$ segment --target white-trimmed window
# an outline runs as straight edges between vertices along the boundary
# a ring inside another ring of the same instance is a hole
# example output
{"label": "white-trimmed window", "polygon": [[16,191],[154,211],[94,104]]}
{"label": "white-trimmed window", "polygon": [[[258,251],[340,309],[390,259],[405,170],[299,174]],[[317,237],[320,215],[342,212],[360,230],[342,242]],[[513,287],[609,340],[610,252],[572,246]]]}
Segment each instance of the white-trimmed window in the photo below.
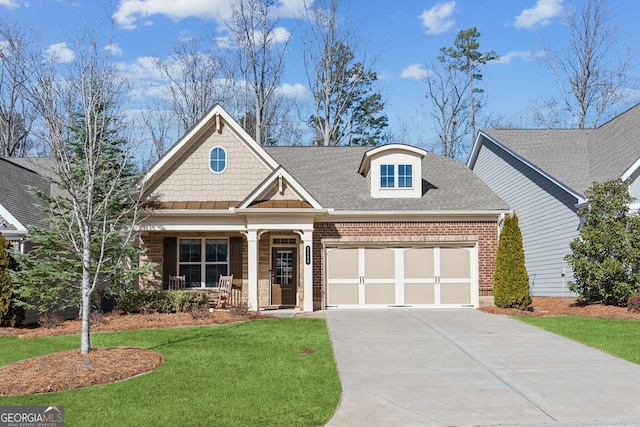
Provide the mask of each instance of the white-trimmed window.
{"label": "white-trimmed window", "polygon": [[[395,188],[413,188],[413,168],[411,164],[380,164],[380,188],[392,189]],[[396,170],[397,172],[397,182],[396,179]]]}
{"label": "white-trimmed window", "polygon": [[223,173],[227,167],[227,152],[223,147],[217,146],[211,149],[210,154],[210,161],[209,166],[211,171],[217,174]]}
{"label": "white-trimmed window", "polygon": [[192,288],[218,287],[219,275],[227,275],[229,267],[229,243],[227,238],[180,238],[178,245],[178,266],[179,274],[186,276],[186,287]]}

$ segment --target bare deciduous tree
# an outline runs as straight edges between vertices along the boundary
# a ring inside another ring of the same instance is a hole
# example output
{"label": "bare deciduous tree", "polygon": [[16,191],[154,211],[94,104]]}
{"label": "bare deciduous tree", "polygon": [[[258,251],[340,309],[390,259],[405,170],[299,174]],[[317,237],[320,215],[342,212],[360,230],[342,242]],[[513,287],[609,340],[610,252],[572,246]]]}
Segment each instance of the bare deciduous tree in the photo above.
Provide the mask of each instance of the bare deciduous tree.
{"label": "bare deciduous tree", "polygon": [[194,37],[181,40],[175,43],[173,53],[165,60],[156,58],[154,63],[161,75],[167,82],[167,92],[172,104],[172,108],[179,125],[178,133],[182,134],[197,122],[215,103],[224,104],[230,97],[229,92],[225,86],[222,71],[223,64],[221,59],[214,48],[205,48],[204,43],[199,39]]}
{"label": "bare deciduous tree", "polygon": [[[130,253],[133,228],[138,216],[140,190],[135,188],[131,160],[133,147],[124,133],[130,127],[123,122],[125,115],[124,105],[125,81],[106,53],[97,47],[96,37],[91,33],[77,38],[74,44],[75,61],[64,65],[53,62],[40,70],[31,88],[34,104],[42,119],[42,138],[47,141],[55,162],[51,172],[53,183],[62,191],[60,195],[42,195],[46,202],[51,226],[40,231],[48,236],[39,247],[46,251],[45,241],[52,245],[57,256],[43,257],[40,263],[57,261],[78,267],[78,271],[57,271],[66,280],[50,280],[55,271],[42,272],[49,277],[49,286],[72,286],[79,297],[82,324],[81,353],[86,355],[91,349],[90,320],[92,296],[96,290],[124,271]],[[35,279],[36,271],[29,271],[25,279]],[[38,284],[48,284],[43,279]]]}
{"label": "bare deciduous tree", "polygon": [[[629,94],[630,84],[629,73],[632,67],[632,55],[628,54],[615,63],[609,51],[616,44],[618,31],[613,22],[614,16],[612,10],[606,9],[604,0],[586,0],[581,10],[572,10],[568,17],[570,37],[566,52],[560,52],[553,50],[547,41],[544,48],[544,63],[553,75],[558,85],[560,93],[560,101],[550,102],[557,107],[550,109],[552,120],[547,120],[547,125],[553,126],[557,120],[557,112],[558,108],[569,116],[573,126],[578,128],[595,127],[604,119],[616,113],[613,109]],[[566,120],[564,126],[571,126]],[[551,104],[546,100],[547,107]],[[545,118],[549,115],[542,113]]]}
{"label": "bare deciduous tree", "polygon": [[471,127],[470,99],[468,95],[470,83],[466,76],[461,74],[456,70],[439,61],[431,65],[428,76],[423,79],[427,86],[426,96],[432,105],[431,114],[436,126],[440,148],[440,154],[445,157],[454,158],[464,161],[470,150],[470,146],[464,143],[465,137],[469,134]]}
{"label": "bare deciduous tree", "polygon": [[29,99],[27,89],[35,67],[39,66],[41,62],[35,42],[26,31],[4,20],[0,20],[0,156],[25,156],[30,152],[29,139],[29,134],[36,116],[36,112]]}
{"label": "bare deciduous tree", "polygon": [[255,121],[254,126],[245,126],[255,129],[254,139],[261,145],[274,143],[274,135],[270,133],[274,124],[272,120],[276,115],[273,109],[280,107],[278,90],[284,70],[285,63],[284,58],[291,35],[287,30],[278,26],[280,20],[276,14],[277,1],[273,0],[240,0],[234,3],[231,18],[225,22],[234,48],[228,63],[228,76],[233,79],[236,90],[235,101],[243,111],[238,111],[238,116],[250,117],[247,113],[251,113]]}

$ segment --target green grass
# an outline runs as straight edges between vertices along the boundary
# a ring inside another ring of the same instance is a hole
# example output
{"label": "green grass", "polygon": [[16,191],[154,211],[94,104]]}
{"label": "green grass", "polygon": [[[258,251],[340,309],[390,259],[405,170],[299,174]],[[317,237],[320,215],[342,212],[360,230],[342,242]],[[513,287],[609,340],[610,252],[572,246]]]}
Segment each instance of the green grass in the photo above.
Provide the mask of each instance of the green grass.
{"label": "green grass", "polygon": [[[0,397],[0,406],[17,405],[60,405],[65,407],[65,425],[70,426],[175,426],[296,426],[325,424],[336,408],[341,394],[341,387],[324,319],[268,319],[259,321],[207,327],[146,330],[92,334],[93,347],[134,346],[156,351],[164,355],[164,364],[151,373],[117,383],[58,393],[11,397]],[[79,348],[79,335],[58,337],[22,339],[15,337],[0,337],[0,365],[43,354]],[[300,351],[308,348],[313,349],[314,353],[302,355]]]}
{"label": "green grass", "polygon": [[517,319],[530,324],[601,350],[640,365],[640,321],[634,320],[605,319],[574,316],[554,316],[552,317],[516,317]]}

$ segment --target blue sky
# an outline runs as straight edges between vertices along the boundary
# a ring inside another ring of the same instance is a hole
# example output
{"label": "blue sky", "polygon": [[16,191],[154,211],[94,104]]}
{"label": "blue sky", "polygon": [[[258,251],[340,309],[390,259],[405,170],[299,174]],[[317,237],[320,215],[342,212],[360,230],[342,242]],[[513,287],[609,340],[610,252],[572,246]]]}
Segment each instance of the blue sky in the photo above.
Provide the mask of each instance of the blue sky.
{"label": "blue sky", "polygon": [[[420,78],[441,47],[452,45],[458,31],[474,26],[480,31],[480,51],[496,51],[502,59],[483,68],[484,78],[480,85],[485,91],[484,113],[502,121],[525,127],[531,127],[531,102],[535,97],[554,95],[557,90],[549,72],[537,61],[541,53],[542,39],[548,40],[555,49],[565,49],[570,32],[563,18],[568,8],[582,5],[583,0],[454,0],[447,1],[403,0],[352,0],[345,4],[349,21],[358,25],[370,58],[377,57],[375,69],[378,73],[381,92],[385,99],[391,132],[401,139],[431,150],[434,138],[428,103],[424,95],[426,87]],[[216,28],[221,37],[225,36],[220,19],[229,15],[230,0],[0,0],[0,15],[25,27],[36,29],[41,35],[43,45],[70,61],[74,54],[68,42],[86,23],[104,26],[109,17],[114,18],[115,42],[112,47],[115,59],[134,82],[144,80],[146,86],[134,95],[139,97],[152,96],[161,82],[154,81],[149,59],[153,56],[166,57],[171,49],[171,43],[182,37],[202,34],[206,25]],[[296,30],[293,16],[304,0],[281,0],[279,4],[283,30],[292,34],[282,90],[303,100],[309,96],[301,57],[300,30]],[[637,19],[640,14],[640,3],[636,0],[609,0],[607,4],[615,13],[614,21],[619,30],[618,54],[637,41]]]}

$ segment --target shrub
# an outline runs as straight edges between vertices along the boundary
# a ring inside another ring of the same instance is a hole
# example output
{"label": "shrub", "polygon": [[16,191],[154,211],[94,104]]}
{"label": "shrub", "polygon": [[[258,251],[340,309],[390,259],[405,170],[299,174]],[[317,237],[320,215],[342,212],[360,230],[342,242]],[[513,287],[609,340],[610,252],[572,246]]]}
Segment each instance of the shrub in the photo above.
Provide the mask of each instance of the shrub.
{"label": "shrub", "polygon": [[635,294],[628,298],[627,306],[628,310],[633,312],[636,313],[640,313],[640,294]]}
{"label": "shrub", "polygon": [[516,214],[506,216],[499,241],[496,258],[496,268],[494,278],[494,301],[496,306],[506,308],[517,308],[523,310],[527,308],[531,302],[528,274],[525,265],[524,252],[521,233],[518,223],[518,218]]}
{"label": "shrub", "polygon": [[208,296],[206,292],[202,291],[132,291],[122,293],[116,300],[117,307],[124,312],[128,314],[133,313],[146,313],[151,312],[168,313],[186,311],[190,309],[194,306],[201,306],[206,304],[208,300]]}
{"label": "shrub", "polygon": [[2,235],[0,235],[0,326],[7,326],[11,327],[20,326],[24,317],[24,309],[15,305],[14,298],[15,298],[13,281],[8,270],[16,270],[17,266],[16,262],[11,256],[8,249],[9,245]]}
{"label": "shrub", "polygon": [[631,295],[640,292],[640,216],[630,212],[629,205],[634,199],[629,193],[627,182],[618,179],[601,183],[595,183],[585,192],[589,205],[578,210],[578,214],[583,222],[579,236],[570,243],[571,253],[564,257],[574,270],[574,280],[569,283],[569,288],[578,294],[583,301],[601,301],[607,304],[624,306]]}
{"label": "shrub", "polygon": [[236,305],[231,306],[229,310],[229,314],[234,317],[243,316],[247,315],[248,311],[248,304],[245,302],[241,302]]}
{"label": "shrub", "polygon": [[64,323],[64,319],[61,315],[54,313],[47,313],[39,317],[38,324],[42,327],[48,329],[52,329],[60,326]]}

